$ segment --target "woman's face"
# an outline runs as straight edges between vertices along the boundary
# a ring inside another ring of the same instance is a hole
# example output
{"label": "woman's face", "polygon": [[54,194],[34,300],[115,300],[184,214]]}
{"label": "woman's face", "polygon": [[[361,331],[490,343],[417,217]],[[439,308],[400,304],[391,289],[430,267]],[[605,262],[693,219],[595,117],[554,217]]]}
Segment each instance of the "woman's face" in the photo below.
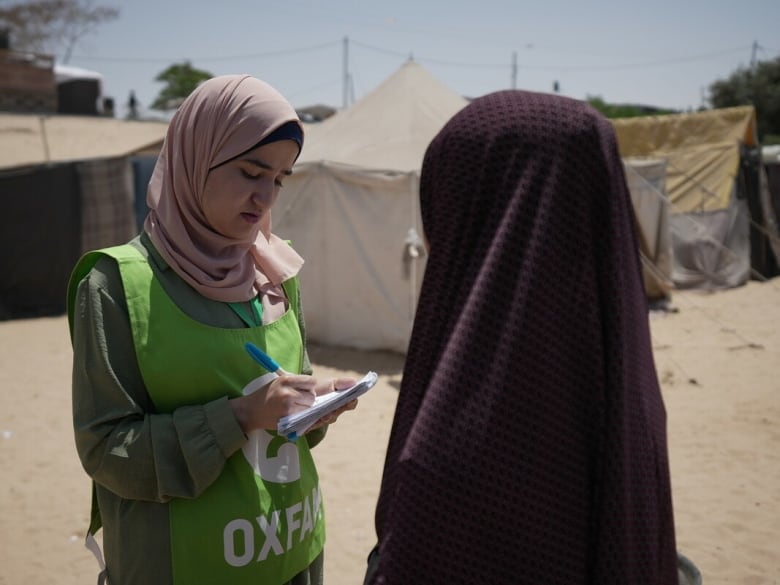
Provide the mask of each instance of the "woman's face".
{"label": "woman's face", "polygon": [[226,237],[239,240],[244,239],[257,232],[261,219],[268,213],[275,202],[285,178],[291,174],[292,168],[299,151],[297,143],[291,140],[282,140],[257,147],[209,171],[206,180],[203,196],[203,212],[211,228]]}

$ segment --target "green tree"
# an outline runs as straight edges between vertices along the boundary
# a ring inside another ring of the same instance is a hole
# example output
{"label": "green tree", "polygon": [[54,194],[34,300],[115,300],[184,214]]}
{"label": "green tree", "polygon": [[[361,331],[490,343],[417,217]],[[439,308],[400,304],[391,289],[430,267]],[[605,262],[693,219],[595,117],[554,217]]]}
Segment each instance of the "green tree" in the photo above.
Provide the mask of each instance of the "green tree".
{"label": "green tree", "polygon": [[11,48],[18,51],[29,51],[47,53],[57,53],[62,50],[62,63],[68,63],[74,49],[84,36],[94,31],[98,25],[119,18],[119,8],[97,5],[91,0],[29,0],[0,7],[0,27],[8,30],[11,41]]}
{"label": "green tree", "polygon": [[164,110],[175,109],[201,82],[213,77],[212,73],[194,68],[189,62],[185,61],[181,63],[172,65],[157,75],[154,80],[166,84],[152,104],[151,109]]}
{"label": "green tree", "polygon": [[612,119],[664,114],[677,113],[671,110],[652,107],[627,104],[608,104],[599,96],[587,96],[586,101],[597,110],[605,116]]}
{"label": "green tree", "polygon": [[734,72],[726,79],[716,81],[709,87],[710,103],[715,108],[721,108],[745,105],[752,105],[756,111],[759,140],[762,144],[780,144],[780,57],[770,61],[760,62],[751,67],[741,67]]}

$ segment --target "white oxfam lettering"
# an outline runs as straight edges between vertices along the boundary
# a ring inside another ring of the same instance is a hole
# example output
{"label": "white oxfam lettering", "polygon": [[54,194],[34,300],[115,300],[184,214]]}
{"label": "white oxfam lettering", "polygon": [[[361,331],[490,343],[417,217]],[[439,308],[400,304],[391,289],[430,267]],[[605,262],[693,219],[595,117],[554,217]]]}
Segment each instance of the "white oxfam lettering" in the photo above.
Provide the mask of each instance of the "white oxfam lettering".
{"label": "white oxfam lettering", "polygon": [[311,504],[308,496],[304,499],[303,511],[304,513],[301,528],[301,536],[300,541],[302,542],[306,534],[313,531],[313,517],[312,513]]}
{"label": "white oxfam lettering", "polygon": [[[255,518],[255,524],[244,518],[235,519],[227,523],[223,531],[224,558],[229,565],[236,567],[247,566],[255,557],[256,543],[255,534],[263,543],[256,556],[256,562],[261,562],[267,559],[270,553],[279,556],[290,550],[297,544],[303,542],[307,535],[313,532],[320,513],[321,497],[319,489],[315,486],[310,497],[306,496],[302,502],[295,503],[282,511],[273,509],[267,517],[262,515]],[[280,525],[283,512],[286,523],[286,547],[282,545],[284,532]],[[299,539],[294,543],[294,533],[300,531]],[[255,529],[259,527],[259,534]],[[242,546],[237,545],[241,542]]]}
{"label": "white oxfam lettering", "polygon": [[301,512],[302,507],[301,503],[286,508],[287,532],[287,548],[288,550],[292,548],[292,542],[293,534],[296,529],[300,529],[301,523],[296,517],[297,514]]}
{"label": "white oxfam lettering", "polygon": [[[223,532],[223,538],[224,554],[226,562],[232,566],[237,567],[243,566],[249,563],[252,559],[254,555],[254,533],[252,524],[248,520],[242,519],[235,519],[228,523]],[[241,555],[236,553],[236,533],[243,533],[244,551]]]}
{"label": "white oxfam lettering", "polygon": [[265,537],[265,542],[257,558],[258,563],[266,559],[269,551],[271,547],[276,555],[281,555],[285,552],[277,536],[277,529],[280,515],[279,511],[274,511],[272,515],[272,521],[269,523],[263,515],[256,518],[257,522]]}

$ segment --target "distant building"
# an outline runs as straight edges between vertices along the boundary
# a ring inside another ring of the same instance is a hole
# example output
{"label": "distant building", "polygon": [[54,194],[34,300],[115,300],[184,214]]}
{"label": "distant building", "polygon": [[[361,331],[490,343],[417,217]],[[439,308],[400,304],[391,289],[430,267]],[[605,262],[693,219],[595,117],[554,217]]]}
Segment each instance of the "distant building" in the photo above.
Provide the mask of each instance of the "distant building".
{"label": "distant building", "polygon": [[104,97],[102,91],[102,75],[96,72],[74,67],[55,65],[54,56],[40,53],[17,51],[6,48],[0,48],[0,111],[18,113],[31,113],[92,115],[114,117],[114,106],[113,99]]}
{"label": "distant building", "polygon": [[58,97],[57,112],[64,114],[91,115],[100,115],[107,114],[113,117],[113,101],[109,98],[104,99],[102,93],[103,78],[100,73],[80,68],[59,65],[55,65],[54,70]]}
{"label": "distant building", "polygon": [[27,52],[18,52],[7,49],[0,49],[0,111],[12,112],[53,113],[57,112],[58,102],[57,85],[54,72],[54,56]]}

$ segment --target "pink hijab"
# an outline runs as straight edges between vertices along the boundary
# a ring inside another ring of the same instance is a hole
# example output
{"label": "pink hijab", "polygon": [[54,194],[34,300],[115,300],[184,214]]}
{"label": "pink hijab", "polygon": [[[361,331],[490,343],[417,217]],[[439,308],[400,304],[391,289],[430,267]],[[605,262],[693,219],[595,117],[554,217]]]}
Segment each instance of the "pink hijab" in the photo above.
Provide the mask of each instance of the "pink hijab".
{"label": "pink hijab", "polygon": [[147,191],[147,203],[150,209],[144,227],[158,251],[176,273],[205,297],[221,302],[239,302],[251,299],[262,289],[274,288],[297,273],[304,261],[285,241],[271,233],[271,213],[267,213],[251,237],[239,240],[226,237],[211,228],[203,213],[203,192],[209,169],[249,150],[283,124],[298,120],[297,113],[281,94],[265,82],[247,75],[228,75],[213,78],[203,83],[185,100],[172,119]]}

